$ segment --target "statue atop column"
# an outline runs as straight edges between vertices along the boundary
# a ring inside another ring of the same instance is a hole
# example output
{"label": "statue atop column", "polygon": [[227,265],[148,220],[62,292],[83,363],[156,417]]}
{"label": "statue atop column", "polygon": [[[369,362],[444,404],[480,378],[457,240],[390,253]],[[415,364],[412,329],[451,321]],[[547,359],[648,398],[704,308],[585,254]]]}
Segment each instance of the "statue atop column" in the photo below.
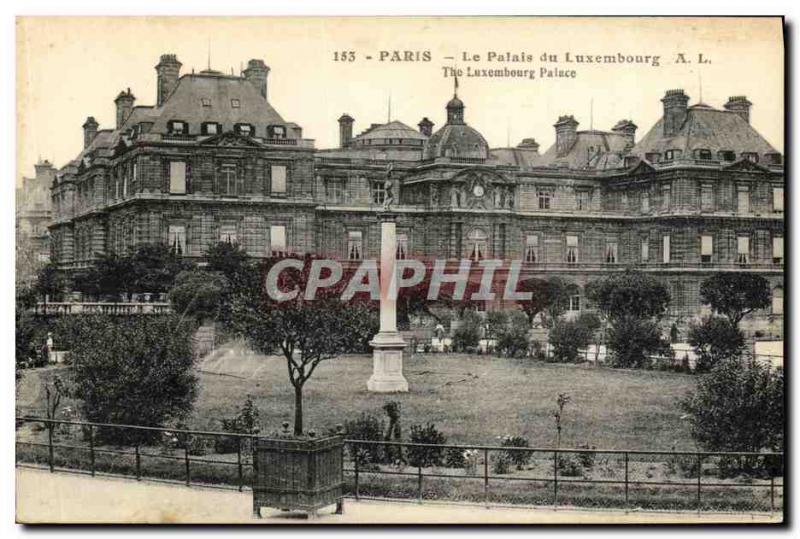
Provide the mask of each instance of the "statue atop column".
{"label": "statue atop column", "polygon": [[393,163],[390,162],[387,166],[385,174],[384,186],[385,194],[382,210],[385,212],[390,210],[390,206],[395,200],[395,183],[392,178],[393,168]]}

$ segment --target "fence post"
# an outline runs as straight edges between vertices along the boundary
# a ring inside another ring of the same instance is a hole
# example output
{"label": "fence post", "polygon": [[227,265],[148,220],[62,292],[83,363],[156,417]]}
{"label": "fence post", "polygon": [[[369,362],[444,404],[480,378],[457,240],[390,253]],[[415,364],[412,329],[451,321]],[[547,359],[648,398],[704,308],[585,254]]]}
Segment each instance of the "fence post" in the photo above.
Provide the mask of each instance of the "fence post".
{"label": "fence post", "polygon": [[418,464],[418,502],[422,504],[422,482],[423,480],[422,471],[421,460]]}
{"label": "fence post", "polygon": [[138,442],[135,447],[135,457],[136,475],[136,479],[137,481],[141,480],[140,457],[140,448]]}
{"label": "fence post", "polygon": [[624,478],[625,484],[624,482],[625,494],[625,501],[626,509],[629,505],[629,455],[627,451],[624,454]]}
{"label": "fence post", "polygon": [[184,446],[185,468],[186,476],[186,485],[189,486],[190,484],[190,469],[189,452],[188,443],[185,443]]}
{"label": "fence post", "polygon": [[47,422],[48,428],[48,446],[49,466],[50,473],[54,472],[54,459],[53,436],[53,423],[49,421]]}
{"label": "fence post", "polygon": [[359,501],[359,457],[357,447],[357,442],[352,442],[353,449],[352,454],[354,462],[354,479],[355,499]]}
{"label": "fence post", "polygon": [[237,436],[237,458],[238,476],[238,480],[239,484],[238,491],[242,493],[243,487],[243,477],[242,454],[242,440],[241,436]]}
{"label": "fence post", "polygon": [[488,472],[489,468],[489,450],[484,448],[484,500],[487,508],[489,504],[489,476]]}
{"label": "fence post", "polygon": [[701,487],[702,465],[702,455],[698,453],[697,456],[697,488],[696,499],[698,513],[701,508]]}
{"label": "fence post", "polygon": [[91,474],[94,478],[96,468],[95,463],[95,459],[94,436],[94,431],[93,426],[91,423],[89,426],[89,436],[90,452],[91,470]]}
{"label": "fence post", "polygon": [[556,505],[558,504],[558,450],[554,450],[553,455],[553,465],[554,481],[553,479],[554,485],[554,495],[553,504]]}

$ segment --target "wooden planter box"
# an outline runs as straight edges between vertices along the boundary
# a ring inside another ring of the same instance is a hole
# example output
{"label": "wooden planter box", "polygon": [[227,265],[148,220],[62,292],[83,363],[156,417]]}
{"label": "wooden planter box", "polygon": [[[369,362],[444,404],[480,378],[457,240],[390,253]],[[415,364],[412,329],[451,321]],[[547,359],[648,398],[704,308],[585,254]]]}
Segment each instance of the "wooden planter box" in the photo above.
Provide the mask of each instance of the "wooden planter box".
{"label": "wooden planter box", "polygon": [[336,503],[339,515],[343,510],[343,438],[338,436],[330,436],[325,438],[295,439],[257,439],[254,455],[253,514],[260,518],[260,507],[271,507],[283,510],[303,510],[314,516],[319,509]]}

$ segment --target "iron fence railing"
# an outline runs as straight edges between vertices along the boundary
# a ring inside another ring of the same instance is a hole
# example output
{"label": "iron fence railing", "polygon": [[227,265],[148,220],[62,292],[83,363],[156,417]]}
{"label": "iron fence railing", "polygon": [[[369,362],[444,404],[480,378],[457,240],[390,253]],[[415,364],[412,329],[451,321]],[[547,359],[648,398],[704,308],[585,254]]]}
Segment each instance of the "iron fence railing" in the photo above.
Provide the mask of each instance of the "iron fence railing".
{"label": "iron fence railing", "polygon": [[[543,448],[485,445],[450,444],[442,445],[349,439],[345,441],[345,493],[358,499],[367,498],[467,501],[488,505],[507,504],[544,505],[629,509],[720,511],[781,511],[783,507],[783,453],[661,451],[582,448]],[[251,486],[253,478],[252,446],[259,435],[60,420],[26,416],[17,418],[16,465],[44,465],[51,471],[77,471],[94,475],[99,473],[169,481],[242,490]]]}

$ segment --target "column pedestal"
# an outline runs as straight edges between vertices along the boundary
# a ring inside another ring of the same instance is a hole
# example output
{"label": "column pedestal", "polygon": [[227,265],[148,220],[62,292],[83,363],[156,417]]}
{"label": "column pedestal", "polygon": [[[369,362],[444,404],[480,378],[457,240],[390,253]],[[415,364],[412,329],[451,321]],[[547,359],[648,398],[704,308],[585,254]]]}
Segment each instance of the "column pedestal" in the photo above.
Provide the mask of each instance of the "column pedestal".
{"label": "column pedestal", "polygon": [[409,390],[408,383],[403,374],[403,354],[406,344],[397,330],[396,319],[396,282],[395,276],[396,253],[396,214],[383,212],[378,215],[381,226],[381,253],[380,266],[381,270],[380,317],[380,330],[369,344],[373,347],[373,374],[367,382],[368,391],[382,393],[405,392]]}

